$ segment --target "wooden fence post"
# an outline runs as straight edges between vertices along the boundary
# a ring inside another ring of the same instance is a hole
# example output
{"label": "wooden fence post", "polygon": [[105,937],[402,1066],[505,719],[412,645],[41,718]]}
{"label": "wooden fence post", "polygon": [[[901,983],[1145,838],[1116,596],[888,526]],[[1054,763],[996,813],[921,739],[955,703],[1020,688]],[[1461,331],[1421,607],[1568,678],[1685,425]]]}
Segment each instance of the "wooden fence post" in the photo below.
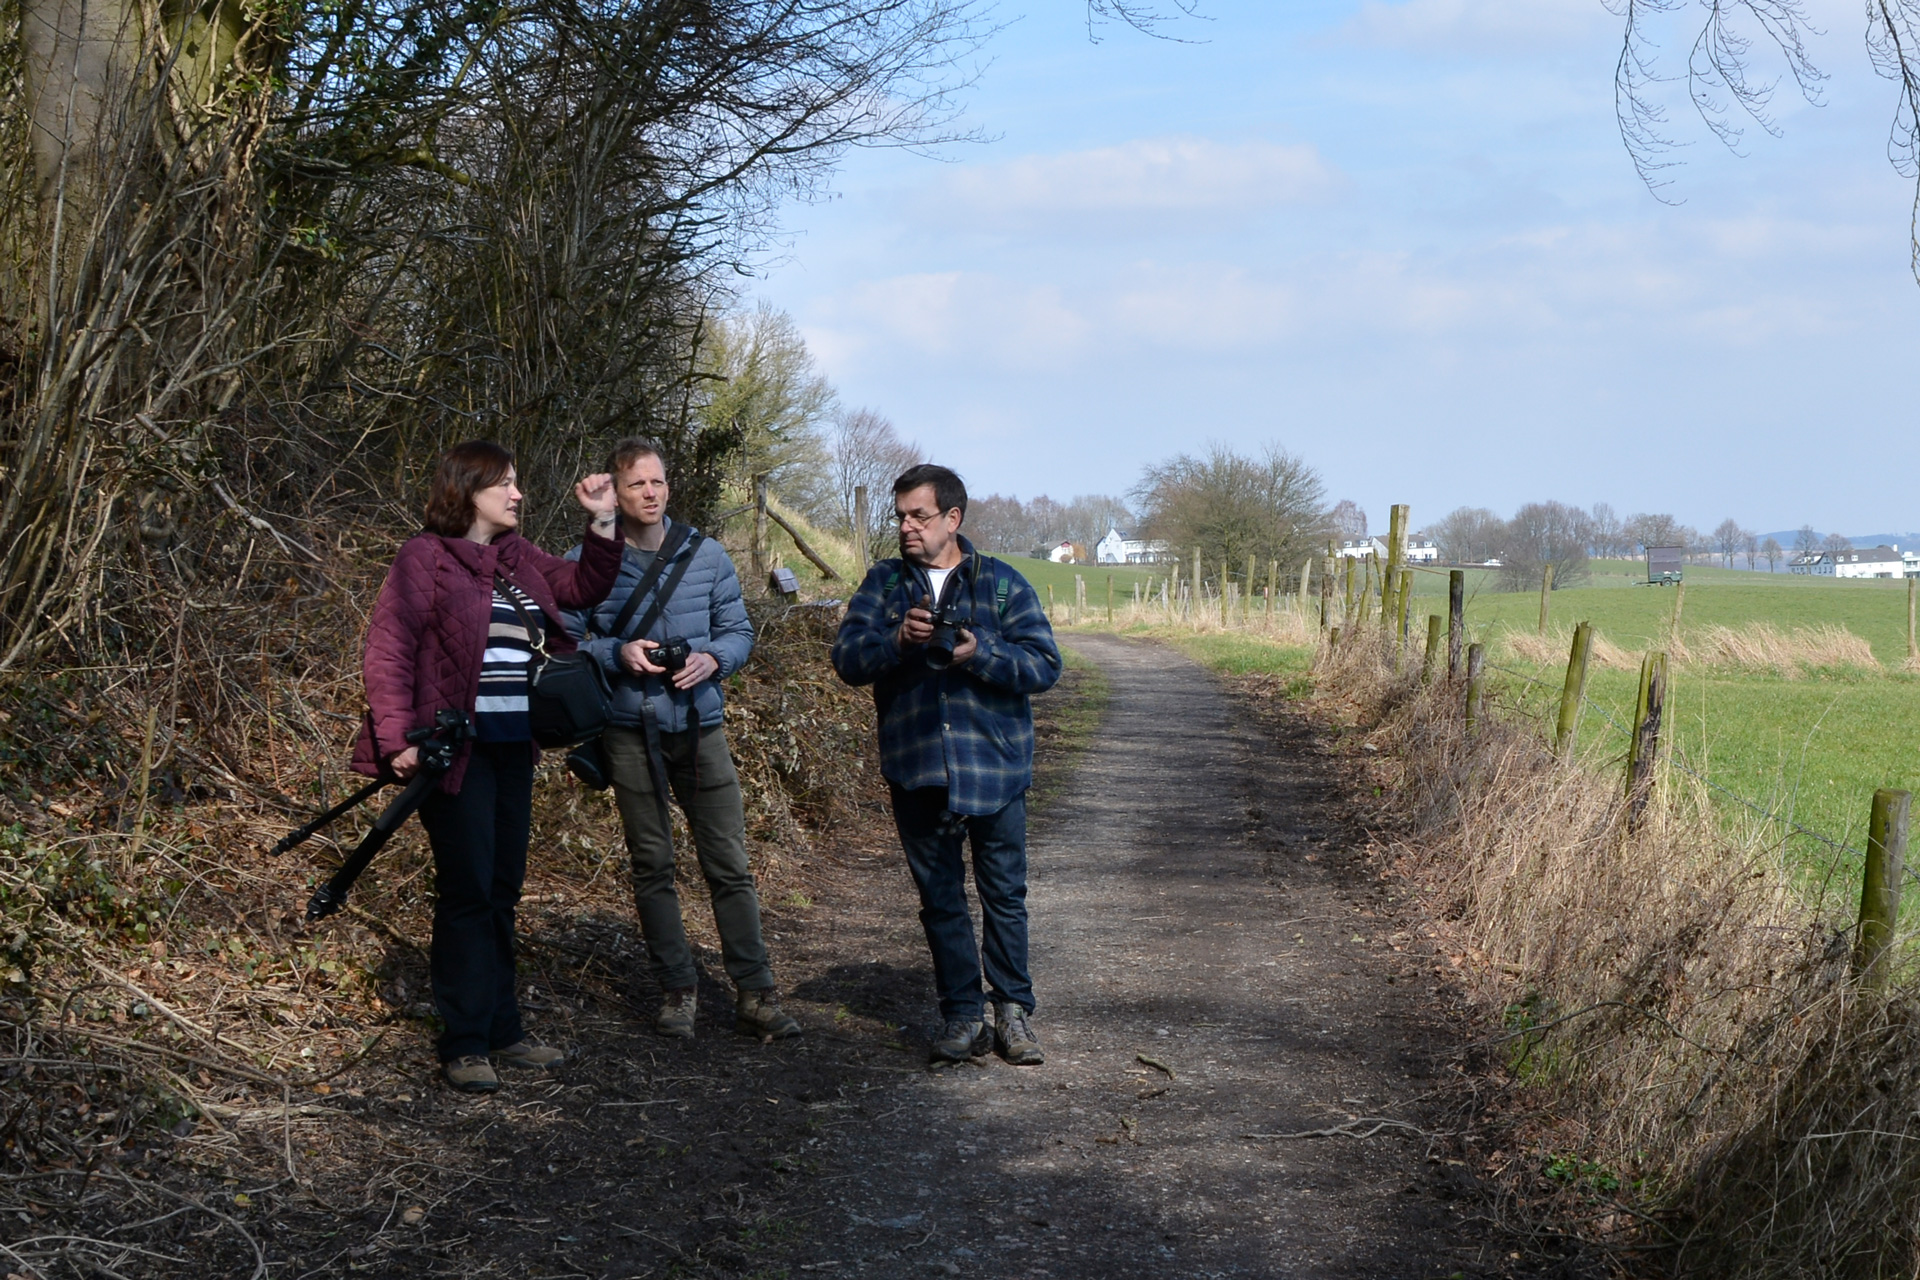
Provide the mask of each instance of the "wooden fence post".
{"label": "wooden fence post", "polygon": [[1907,645],[1909,661],[1920,661],[1920,645],[1916,639],[1916,588],[1920,588],[1920,578],[1910,576],[1907,580],[1908,590]]}
{"label": "wooden fence post", "polygon": [[1050,624],[1054,622],[1055,606],[1054,590],[1052,584],[1046,584],[1047,602],[1046,612]]}
{"label": "wooden fence post", "polygon": [[1333,585],[1336,563],[1331,552],[1331,543],[1329,543],[1329,552],[1323,563],[1323,571],[1321,577],[1319,603],[1320,601],[1319,624],[1321,630],[1325,631],[1330,624],[1330,619]]}
{"label": "wooden fence post", "polygon": [[1911,792],[1903,790],[1878,789],[1872,799],[1854,971],[1864,985],[1877,988],[1885,984],[1888,969],[1887,956],[1898,919],[1911,807]]}
{"label": "wooden fence post", "polygon": [[1313,557],[1309,556],[1303,563],[1300,579],[1298,602],[1300,614],[1303,619],[1306,617],[1311,579],[1311,569],[1313,562]]}
{"label": "wooden fence post", "polygon": [[1442,623],[1440,615],[1431,613],[1428,617],[1426,646],[1422,669],[1422,685],[1431,684],[1438,664],[1442,640]]}
{"label": "wooden fence post", "polygon": [[1638,827],[1648,802],[1657,756],[1667,678],[1668,654],[1651,650],[1643,660],[1633,723],[1630,737],[1627,772],[1628,824],[1630,830]]}
{"label": "wooden fence post", "polygon": [[[1387,593],[1397,593],[1402,587],[1400,572],[1405,564],[1405,546],[1410,508],[1408,504],[1393,504],[1390,509],[1387,557],[1383,582],[1383,606],[1388,605]],[[1383,608],[1383,623],[1398,615],[1397,605],[1391,608]]]}
{"label": "wooden fence post", "polygon": [[1554,567],[1551,562],[1544,567],[1539,608],[1539,617],[1537,634],[1542,637],[1546,636],[1550,615],[1550,595],[1554,574]]}
{"label": "wooden fence post", "polygon": [[750,558],[751,575],[754,582],[761,585],[762,591],[767,578],[766,550],[767,546],[767,475],[763,473],[752,477],[754,500],[754,519]]}
{"label": "wooden fence post", "polygon": [[1448,656],[1448,679],[1455,682],[1460,676],[1461,651],[1464,637],[1464,570],[1454,569],[1449,571]]}
{"label": "wooden fence post", "polygon": [[1330,649],[1338,647],[1341,633],[1341,628],[1337,626],[1329,628],[1329,633],[1328,644]]}
{"label": "wooden fence post", "polygon": [[1413,570],[1403,567],[1399,572],[1399,580],[1395,594],[1397,617],[1396,634],[1397,632],[1396,649],[1404,648],[1408,635],[1409,608],[1412,590]]}
{"label": "wooden fence post", "polygon": [[[1112,625],[1114,618],[1114,607],[1113,603],[1114,591],[1114,575],[1108,573],[1106,584],[1106,608],[1108,625]],[[1138,585],[1136,581],[1136,590]]]}
{"label": "wooden fence post", "polygon": [[1554,745],[1555,756],[1563,760],[1570,760],[1582,709],[1593,635],[1591,623],[1584,620],[1575,627],[1556,726]]}
{"label": "wooden fence post", "polygon": [[1678,646],[1681,621],[1684,603],[1685,585],[1684,581],[1676,585],[1676,590],[1674,606],[1670,621],[1669,634],[1670,647]]}
{"label": "wooden fence post", "polygon": [[1197,626],[1199,622],[1203,599],[1202,589],[1203,565],[1201,548],[1196,546],[1194,550],[1192,603],[1190,614],[1191,621]]}
{"label": "wooden fence post", "polygon": [[1343,622],[1350,620],[1354,614],[1356,578],[1355,573],[1358,563],[1357,557],[1343,555],[1341,559],[1344,578],[1344,590],[1345,602],[1342,617]]}
{"label": "wooden fence post", "polygon": [[857,576],[862,577],[869,566],[869,553],[870,511],[867,485],[858,485],[854,489],[853,538]]}
{"label": "wooden fence post", "polygon": [[1485,649],[1484,644],[1475,642],[1469,647],[1467,659],[1466,731],[1469,738],[1474,736],[1485,713],[1484,702],[1484,679]]}

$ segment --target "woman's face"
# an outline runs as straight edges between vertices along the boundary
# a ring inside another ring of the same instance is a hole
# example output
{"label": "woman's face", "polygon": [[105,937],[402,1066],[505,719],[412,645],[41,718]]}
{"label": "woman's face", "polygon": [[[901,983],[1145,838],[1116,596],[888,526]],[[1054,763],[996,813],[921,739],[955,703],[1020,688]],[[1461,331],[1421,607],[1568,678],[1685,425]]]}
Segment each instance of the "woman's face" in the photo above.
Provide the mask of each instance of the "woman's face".
{"label": "woman's face", "polygon": [[475,492],[473,498],[475,520],[466,537],[478,541],[489,541],[497,534],[517,528],[518,520],[517,509],[523,497],[516,483],[516,472],[510,467],[498,483]]}

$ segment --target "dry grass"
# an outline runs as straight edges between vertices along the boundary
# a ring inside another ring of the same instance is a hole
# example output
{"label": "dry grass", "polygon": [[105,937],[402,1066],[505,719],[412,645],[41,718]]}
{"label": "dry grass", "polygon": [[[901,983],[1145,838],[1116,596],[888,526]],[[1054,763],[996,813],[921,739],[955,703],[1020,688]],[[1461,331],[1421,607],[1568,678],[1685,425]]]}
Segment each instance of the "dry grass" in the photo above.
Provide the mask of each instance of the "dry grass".
{"label": "dry grass", "polygon": [[[1866,641],[1843,626],[1796,627],[1786,630],[1759,621],[1736,629],[1715,625],[1691,633],[1691,643],[1681,636],[1669,637],[1666,650],[1678,662],[1704,666],[1769,671],[1788,679],[1797,679],[1811,671],[1839,668],[1882,670]],[[1508,631],[1499,638],[1507,653],[1516,659],[1538,665],[1565,664],[1570,646],[1571,629],[1558,628],[1544,637],[1524,631]],[[1604,668],[1637,669],[1643,654],[1622,648],[1595,632],[1592,661]]]}
{"label": "dry grass", "polygon": [[1641,830],[1628,832],[1616,781],[1556,763],[1532,729],[1497,716],[1469,742],[1457,690],[1423,691],[1365,643],[1321,655],[1315,676],[1325,695],[1345,702],[1387,752],[1388,794],[1406,819],[1405,855],[1442,886],[1447,910],[1485,958],[1476,998],[1505,1029],[1494,1043],[1539,1104],[1579,1146],[1581,1158],[1619,1172],[1625,1204],[1600,1244],[1658,1254],[1679,1275],[1725,1277],[1911,1277],[1920,1261],[1920,984],[1906,971],[1884,995],[1861,991],[1850,981],[1844,891],[1830,909],[1811,907],[1791,889],[1776,848],[1727,836],[1703,797],[1665,778]]}

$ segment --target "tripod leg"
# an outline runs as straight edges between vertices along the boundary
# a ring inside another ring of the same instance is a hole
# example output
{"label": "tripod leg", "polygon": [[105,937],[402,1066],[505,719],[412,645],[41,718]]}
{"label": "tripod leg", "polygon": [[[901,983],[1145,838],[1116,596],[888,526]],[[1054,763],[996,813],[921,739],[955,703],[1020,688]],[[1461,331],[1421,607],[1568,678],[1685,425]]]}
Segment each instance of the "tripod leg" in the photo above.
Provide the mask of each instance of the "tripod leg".
{"label": "tripod leg", "polygon": [[280,840],[270,851],[273,856],[281,855],[304,842],[334,820],[372,796],[388,784],[392,779],[383,777],[364,786],[353,794]]}
{"label": "tripod leg", "polygon": [[396,830],[416,811],[439,780],[440,774],[422,773],[415,777],[376,820],[371,829],[330,880],[317,889],[308,903],[306,915],[308,923],[314,923],[335,913],[344,906],[353,885]]}

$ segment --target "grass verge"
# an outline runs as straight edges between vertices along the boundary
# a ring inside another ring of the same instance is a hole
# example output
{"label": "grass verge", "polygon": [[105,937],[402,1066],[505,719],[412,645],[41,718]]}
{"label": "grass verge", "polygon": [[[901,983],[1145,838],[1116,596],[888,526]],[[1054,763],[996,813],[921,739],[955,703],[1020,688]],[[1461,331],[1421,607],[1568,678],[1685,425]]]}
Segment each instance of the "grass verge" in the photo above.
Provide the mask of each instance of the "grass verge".
{"label": "grass verge", "polygon": [[1096,739],[1110,696],[1110,682],[1099,666],[1071,647],[1062,644],[1063,674],[1054,687],[1032,701],[1035,726],[1035,771],[1029,809],[1043,809],[1064,791],[1080,756]]}

